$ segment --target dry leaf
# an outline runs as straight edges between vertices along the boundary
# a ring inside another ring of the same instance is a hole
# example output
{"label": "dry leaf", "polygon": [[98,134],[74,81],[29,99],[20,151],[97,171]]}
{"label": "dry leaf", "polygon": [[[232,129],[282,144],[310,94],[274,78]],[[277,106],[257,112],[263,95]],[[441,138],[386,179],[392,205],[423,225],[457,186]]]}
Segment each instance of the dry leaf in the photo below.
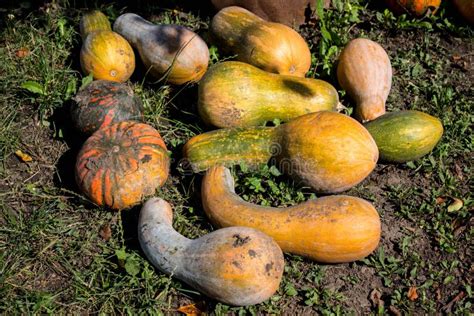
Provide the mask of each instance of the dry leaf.
{"label": "dry leaf", "polygon": [[197,308],[195,304],[192,304],[188,305],[182,306],[177,309],[177,311],[182,313],[186,315],[187,316],[198,316],[203,314],[202,311]]}
{"label": "dry leaf", "polygon": [[442,196],[438,197],[436,199],[436,204],[438,205],[444,203],[446,201],[446,197]]}
{"label": "dry leaf", "polygon": [[462,57],[458,55],[454,55],[453,54],[452,59],[454,62],[458,61],[462,59]]}
{"label": "dry leaf", "polygon": [[456,164],[455,162],[455,166],[454,164],[456,174],[460,181],[461,180],[462,182],[463,178],[463,174],[462,169],[457,162]]}
{"label": "dry leaf", "polygon": [[414,301],[418,298],[417,290],[416,287],[412,286],[413,287],[410,287],[407,295],[409,299],[409,300]]}
{"label": "dry leaf", "polygon": [[17,150],[16,152],[15,150],[15,155],[24,162],[31,162],[33,160],[31,156],[27,154],[22,152],[21,150]]}
{"label": "dry leaf", "polygon": [[457,198],[452,197],[453,201],[447,208],[448,212],[452,212],[460,210],[463,206],[463,201]]}
{"label": "dry leaf", "polygon": [[100,229],[99,233],[100,237],[107,241],[111,238],[112,233],[110,225],[108,223],[104,225],[100,228]]}
{"label": "dry leaf", "polygon": [[17,56],[15,57],[22,58],[27,57],[30,53],[30,51],[26,48],[20,48],[20,49],[16,51],[15,55]]}
{"label": "dry leaf", "polygon": [[372,303],[374,308],[376,308],[384,305],[384,301],[382,300],[381,299],[382,294],[381,293],[378,289],[373,289],[370,294],[369,296],[370,300]]}
{"label": "dry leaf", "polygon": [[402,314],[399,309],[392,305],[389,307],[389,311],[396,316],[402,316]]}

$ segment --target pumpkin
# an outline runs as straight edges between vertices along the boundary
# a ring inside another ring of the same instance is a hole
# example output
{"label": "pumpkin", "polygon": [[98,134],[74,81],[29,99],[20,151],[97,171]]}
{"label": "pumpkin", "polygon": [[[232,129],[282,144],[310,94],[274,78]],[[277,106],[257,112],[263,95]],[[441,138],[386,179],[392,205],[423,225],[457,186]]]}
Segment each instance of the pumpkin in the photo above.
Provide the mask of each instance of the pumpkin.
{"label": "pumpkin", "polygon": [[93,10],[86,13],[81,17],[80,26],[80,33],[83,41],[90,33],[97,31],[112,31],[111,25],[108,19],[102,12],[97,10]]}
{"label": "pumpkin", "polygon": [[372,120],[384,114],[385,112],[385,103],[391,88],[392,74],[392,70],[389,58],[386,52],[379,44],[368,39],[358,38],[349,42],[343,50],[340,56],[337,71],[337,78],[342,88],[346,90],[349,95],[356,103],[355,114],[358,119],[364,122]]}
{"label": "pumpkin", "polygon": [[143,197],[153,194],[158,187],[162,186],[168,177],[170,160],[164,143],[158,131],[149,125],[137,122],[125,121],[113,124],[97,131],[86,140],[78,155],[75,168],[76,181],[80,190],[95,203],[102,206],[107,206],[113,209],[124,209],[139,203]]}
{"label": "pumpkin", "polygon": [[[299,26],[305,22],[306,11],[314,9],[315,1],[313,0],[294,0],[290,1],[282,0],[212,0],[214,7],[219,10],[231,6],[237,6],[242,7],[250,11],[264,19],[267,20],[284,24],[291,26]],[[330,0],[324,0],[324,7],[328,8],[331,2]]]}
{"label": "pumpkin", "polygon": [[346,190],[360,182],[372,171],[376,164],[378,157],[378,149],[372,137],[366,129],[355,120],[345,115],[335,112],[322,111],[304,115],[293,119],[287,123],[274,127],[237,128],[216,130],[195,136],[186,143],[183,149],[187,161],[195,172],[206,170],[214,165],[231,165],[241,163],[251,166],[267,162],[274,157],[278,167],[285,172],[318,192],[327,193],[334,193]]}
{"label": "pumpkin", "polygon": [[233,54],[236,54],[238,60],[248,63],[267,71],[287,75],[292,75],[302,77],[308,72],[311,64],[311,55],[307,43],[297,32],[285,25],[266,21],[249,11],[239,7],[227,7],[218,12],[213,18],[211,24],[211,32],[221,46]]}
{"label": "pumpkin", "polygon": [[474,1],[472,0],[453,0],[454,5],[458,11],[470,24],[474,25]]}
{"label": "pumpkin", "polygon": [[218,230],[194,240],[187,239],[172,228],[172,209],[166,201],[156,198],[152,198],[144,204],[139,216],[138,233],[138,238],[143,251],[152,264],[161,271],[186,283],[208,296],[223,303],[240,306],[257,304],[263,302],[275,293],[279,286],[282,277],[284,262],[282,251],[270,237],[255,229],[244,227],[231,227]]}
{"label": "pumpkin", "polygon": [[188,82],[197,81],[203,76],[207,69],[209,60],[209,51],[207,45],[197,34],[182,26],[176,25],[155,25],[139,16],[131,13],[127,13],[118,17],[113,26],[114,30],[126,38],[138,51],[144,64],[149,70],[151,74],[158,78],[166,77],[167,81],[174,84],[183,84]]}
{"label": "pumpkin", "polygon": [[120,82],[124,82],[128,80],[132,74],[135,68],[135,58],[133,50],[129,43],[123,37],[116,33],[111,31],[96,31],[88,35],[84,41],[80,53],[80,62],[84,73],[93,75],[94,79],[99,79]]}
{"label": "pumpkin", "polygon": [[214,166],[207,171],[202,181],[202,201],[205,212],[212,223],[218,227],[243,226],[257,229],[270,236],[276,241],[283,251],[307,257],[320,262],[331,263],[349,262],[362,259],[371,253],[378,245],[381,233],[381,224],[379,216],[375,208],[368,202],[359,198],[343,195],[338,195],[323,197],[285,208],[264,207],[244,201],[234,192],[234,181],[228,169],[221,166]]}
{"label": "pumpkin", "polygon": [[251,65],[240,62],[229,61],[216,64],[210,68],[199,84],[198,97],[198,107],[199,113],[204,122],[220,128],[227,127],[243,127],[260,125],[268,121],[279,119],[283,121],[309,113],[324,110],[335,111],[339,102],[337,91],[331,84],[321,80],[274,74],[263,71]]}
{"label": "pumpkin", "polygon": [[131,120],[143,120],[143,107],[139,98],[135,96],[131,88],[124,84],[111,81],[101,80],[96,80],[81,89],[73,99],[75,101],[71,108],[71,116],[76,129],[85,134],[91,134],[100,128],[103,128],[117,122]]}
{"label": "pumpkin", "polygon": [[371,122],[364,125],[371,134],[376,142],[379,149],[381,160],[388,162],[396,162],[400,163],[415,160],[427,154],[434,148],[441,138],[443,133],[443,127],[440,120],[432,116],[422,112],[410,110],[408,111],[403,111],[388,113]]}
{"label": "pumpkin", "polygon": [[387,5],[391,11],[397,14],[402,14],[407,13],[418,17],[426,15],[435,14],[441,4],[441,0],[386,0]]}

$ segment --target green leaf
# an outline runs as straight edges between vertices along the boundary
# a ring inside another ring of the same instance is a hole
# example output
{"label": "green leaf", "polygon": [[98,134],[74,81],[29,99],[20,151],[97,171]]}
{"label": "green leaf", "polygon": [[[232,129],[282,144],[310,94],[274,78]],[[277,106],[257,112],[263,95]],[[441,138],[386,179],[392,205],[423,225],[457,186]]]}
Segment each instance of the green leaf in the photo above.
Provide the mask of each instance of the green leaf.
{"label": "green leaf", "polygon": [[297,291],[292,284],[287,284],[285,287],[285,294],[289,296],[295,296],[299,293]]}
{"label": "green leaf", "polygon": [[85,86],[92,82],[93,81],[93,77],[92,73],[87,76],[82,78],[81,85],[81,89]]}
{"label": "green leaf", "polygon": [[323,39],[327,42],[331,42],[332,40],[331,34],[330,33],[323,24],[321,27],[321,32]]}
{"label": "green leaf", "polygon": [[269,169],[269,172],[274,176],[280,176],[281,174],[281,173],[276,167],[272,165]]}
{"label": "green leaf", "polygon": [[125,264],[125,269],[128,274],[132,276],[136,276],[140,271],[140,265],[136,257],[132,256],[128,256],[128,257]]}
{"label": "green leaf", "polygon": [[125,250],[125,249],[121,248],[123,249],[115,250],[116,257],[117,255],[118,260],[122,260],[123,261],[127,259],[128,255]]}
{"label": "green leaf", "polygon": [[455,279],[455,277],[451,275],[447,276],[443,281],[443,285],[444,283],[445,285],[451,282]]}
{"label": "green leaf", "polygon": [[324,14],[324,0],[316,0],[316,9],[318,17],[320,20],[322,25],[326,24],[325,23]]}
{"label": "green leaf", "polygon": [[65,98],[67,100],[73,95],[76,93],[76,80],[74,79],[72,79],[68,81],[66,90],[65,95],[66,95]]}
{"label": "green leaf", "polygon": [[37,82],[33,81],[24,81],[26,82],[22,83],[21,88],[25,89],[31,92],[36,94],[45,95],[45,92],[43,86]]}
{"label": "green leaf", "polygon": [[58,27],[59,33],[61,37],[64,37],[65,33],[65,26],[67,22],[64,18],[62,18],[58,20]]}

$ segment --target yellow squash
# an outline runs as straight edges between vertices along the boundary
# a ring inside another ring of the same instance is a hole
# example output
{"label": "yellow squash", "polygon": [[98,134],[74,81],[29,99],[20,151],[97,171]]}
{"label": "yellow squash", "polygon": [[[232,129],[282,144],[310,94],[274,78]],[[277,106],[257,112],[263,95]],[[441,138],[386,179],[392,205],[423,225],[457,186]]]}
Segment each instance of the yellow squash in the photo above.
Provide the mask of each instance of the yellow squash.
{"label": "yellow squash", "polygon": [[288,208],[278,208],[258,206],[244,201],[234,192],[234,182],[229,170],[221,166],[215,166],[208,170],[203,180],[202,187],[202,197],[203,205],[207,215],[212,222],[219,227],[245,226],[257,229],[272,237],[280,246],[283,251],[308,257],[317,261],[329,263],[335,263],[359,260],[370,254],[378,245],[381,233],[381,225],[379,216],[375,208],[368,202],[359,198],[344,195],[328,196],[308,201]]}
{"label": "yellow squash", "polygon": [[119,82],[124,82],[130,78],[135,68],[135,58],[133,50],[129,43],[120,35],[112,31],[97,31],[89,34],[84,41],[80,53],[80,60],[83,71],[87,74],[92,74],[95,79],[107,80]]}
{"label": "yellow squash", "polygon": [[283,121],[309,113],[325,110],[330,111],[335,111],[339,103],[337,91],[332,85],[322,80],[274,74],[266,72],[249,64],[233,61],[229,61],[216,64],[210,68],[199,84],[198,101],[198,107],[199,113],[204,122],[220,128],[257,126],[276,119]]}
{"label": "yellow squash", "polygon": [[253,65],[269,72],[304,77],[311,65],[311,54],[306,42],[296,31],[285,25],[266,21],[249,11],[240,7],[232,6],[220,10],[213,18],[211,24],[211,32],[221,45],[230,52],[237,55],[239,60]]}

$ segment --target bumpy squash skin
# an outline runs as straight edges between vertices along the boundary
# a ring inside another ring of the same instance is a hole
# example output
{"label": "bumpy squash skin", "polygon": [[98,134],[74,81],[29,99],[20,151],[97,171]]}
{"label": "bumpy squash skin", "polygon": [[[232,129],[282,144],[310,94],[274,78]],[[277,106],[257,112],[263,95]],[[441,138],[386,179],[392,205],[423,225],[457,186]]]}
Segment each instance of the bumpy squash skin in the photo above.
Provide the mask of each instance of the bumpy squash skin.
{"label": "bumpy squash skin", "polygon": [[378,213],[370,203],[362,199],[343,195],[329,196],[307,201],[295,206],[284,208],[276,208],[259,206],[244,201],[235,193],[233,179],[228,169],[221,166],[215,166],[208,170],[203,179],[202,188],[202,200],[205,211],[212,223],[219,227],[242,226],[255,228],[269,235],[279,244],[283,251],[304,256],[320,262],[331,263],[349,262],[362,259],[371,253],[378,245],[381,233],[381,225]]}
{"label": "bumpy squash skin", "polygon": [[472,25],[474,25],[474,1],[472,0],[453,0],[453,2],[459,13]]}
{"label": "bumpy squash skin", "polygon": [[323,111],[304,115],[276,127],[236,129],[224,129],[195,136],[184,146],[184,154],[188,161],[195,171],[205,170],[217,164],[231,165],[244,161],[247,165],[252,166],[263,162],[271,157],[275,157],[280,169],[318,192],[327,193],[337,193],[348,189],[362,181],[374,168],[378,159],[378,150],[374,140],[367,130],[355,120],[345,115],[334,112]]}
{"label": "bumpy squash skin", "polygon": [[441,0],[385,0],[390,10],[397,14],[402,14],[407,13],[411,15],[419,17],[423,16],[427,14],[435,14],[441,4]]}
{"label": "bumpy squash skin", "polygon": [[94,79],[109,80],[119,82],[124,82],[128,80],[133,73],[135,66],[135,58],[133,50],[129,43],[123,37],[116,33],[111,31],[96,31],[87,36],[82,46],[80,53],[80,60],[83,71],[87,74],[93,73]]}
{"label": "bumpy squash skin", "polygon": [[73,104],[71,108],[71,117],[76,129],[85,134],[91,134],[101,128],[106,127],[114,123],[131,120],[141,121],[143,118],[143,107],[140,99],[133,94],[133,90],[128,86],[117,82],[101,80],[95,80],[82,89],[75,95]]}
{"label": "bumpy squash skin", "polygon": [[269,121],[276,119],[283,121],[309,113],[326,110],[331,111],[336,111],[339,101],[338,94],[335,88],[330,84],[321,80],[273,74],[266,72],[255,67],[241,62],[230,61],[217,64],[210,68],[199,84],[198,101],[198,107],[199,113],[204,122],[220,128],[257,126]]}
{"label": "bumpy squash skin", "polygon": [[170,205],[162,199],[152,198],[144,204],[139,217],[138,236],[140,244],[144,252],[153,265],[161,271],[185,282],[211,298],[227,304],[241,306],[257,304],[263,302],[275,293],[279,286],[282,277],[284,262],[282,251],[273,239],[259,231],[246,227],[233,227],[218,230],[194,240],[189,240],[174,230],[172,226],[172,211]]}
{"label": "bumpy squash skin", "polygon": [[432,116],[422,112],[416,111],[401,111],[397,112],[388,113],[371,122],[367,123],[365,126],[375,140],[379,149],[381,160],[387,162],[394,162],[401,163],[418,159],[427,154],[434,148],[441,138],[443,133],[443,127],[440,120]]}
{"label": "bumpy squash skin", "polygon": [[80,25],[80,33],[83,41],[90,33],[97,31],[112,31],[111,25],[108,19],[102,12],[97,10],[93,10],[84,14],[81,18]]}
{"label": "bumpy squash skin", "polygon": [[311,64],[311,54],[307,44],[303,38],[295,31],[286,25],[266,21],[249,11],[243,8],[234,6],[222,9],[215,15],[211,23],[211,32],[221,45],[230,52],[237,54],[237,58],[241,61],[251,64],[264,70],[270,72],[301,77],[305,76],[309,69]]}
{"label": "bumpy squash skin", "polygon": [[182,26],[176,25],[156,25],[135,14],[127,13],[118,17],[113,26],[114,30],[123,36],[137,49],[144,64],[153,76],[160,79],[165,78],[170,83],[179,85],[189,82],[199,81],[206,71],[208,66],[209,58],[209,51],[207,45],[197,34]]}
{"label": "bumpy squash skin", "polygon": [[343,50],[340,56],[337,71],[337,75],[339,83],[356,103],[355,114],[356,118],[363,122],[372,120],[384,114],[385,112],[385,104],[391,88],[392,76],[392,70],[390,61],[388,56],[384,49],[378,44],[368,39],[359,38],[349,42]]}
{"label": "bumpy squash skin", "polygon": [[76,181],[80,190],[91,199],[94,203],[119,210],[132,206],[140,202],[143,197],[153,194],[158,187],[162,186],[168,177],[170,161],[165,145],[158,131],[146,124],[135,122],[126,121],[113,124],[96,132],[85,142],[78,155],[75,168]]}

